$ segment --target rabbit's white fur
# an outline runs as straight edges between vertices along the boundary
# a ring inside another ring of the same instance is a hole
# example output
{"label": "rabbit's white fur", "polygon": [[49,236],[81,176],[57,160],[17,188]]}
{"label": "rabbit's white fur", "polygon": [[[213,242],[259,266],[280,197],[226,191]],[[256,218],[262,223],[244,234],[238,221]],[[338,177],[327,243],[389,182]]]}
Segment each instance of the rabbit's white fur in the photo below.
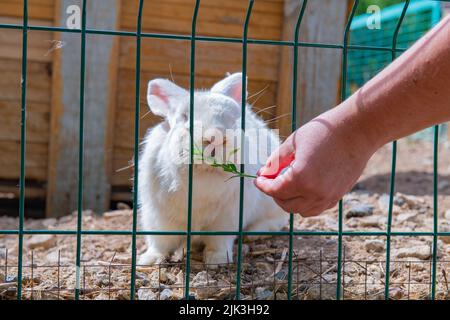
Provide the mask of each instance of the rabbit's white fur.
{"label": "rabbit's white fur", "polygon": [[[185,160],[189,159],[189,93],[168,80],[156,79],[149,82],[148,93],[148,102],[152,112],[164,118],[163,122],[148,130],[139,164],[139,186],[140,222],[143,230],[154,231],[179,231],[186,230],[187,224],[188,185],[188,162],[180,163],[173,160],[174,156],[178,156]],[[240,194],[239,179],[226,180],[233,175],[225,172],[220,168],[214,168],[206,164],[194,164],[193,172],[192,207],[192,231],[237,231],[239,227],[239,200]],[[209,129],[220,130],[240,128],[241,114],[242,74],[236,73],[219,82],[210,91],[196,91],[194,97],[195,108],[194,119],[203,126],[203,133]],[[244,210],[243,229],[250,231],[277,231],[283,228],[288,220],[288,215],[277,206],[272,199],[256,189],[251,178],[244,181]],[[148,235],[146,239],[148,249],[140,258],[139,264],[152,264],[160,262],[173,253],[173,259],[180,260],[185,252],[186,237],[173,235]],[[233,261],[233,246],[236,236],[213,236],[192,236],[193,245],[204,244],[204,262],[211,264],[221,264]],[[245,173],[255,175],[270,154],[279,144],[278,136],[267,128],[266,124],[247,105],[246,110],[246,129],[256,129],[265,130],[271,143],[265,148],[269,150],[257,150],[260,154],[259,163],[251,164],[245,162]],[[194,144],[203,145],[205,138],[194,134]],[[256,144],[252,137],[245,137],[251,146]],[[226,142],[217,148],[228,148]],[[253,151],[246,147],[245,154]]]}

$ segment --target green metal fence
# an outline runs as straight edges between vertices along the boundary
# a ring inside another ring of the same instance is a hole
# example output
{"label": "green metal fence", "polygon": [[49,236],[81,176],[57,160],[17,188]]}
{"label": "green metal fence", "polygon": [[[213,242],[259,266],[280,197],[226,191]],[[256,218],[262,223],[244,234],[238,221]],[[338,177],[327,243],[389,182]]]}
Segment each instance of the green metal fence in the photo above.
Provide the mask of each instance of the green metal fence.
{"label": "green metal fence", "polygon": [[[414,236],[433,236],[431,299],[435,299],[436,293],[437,237],[442,236],[450,236],[450,232],[438,232],[438,190],[437,185],[438,161],[438,126],[435,127],[434,146],[434,199],[433,203],[434,227],[432,232],[392,232],[391,227],[395,184],[396,162],[396,141],[393,145],[391,179],[387,229],[385,232],[351,232],[343,230],[343,201],[339,202],[338,231],[294,231],[293,217],[291,213],[289,231],[271,232],[248,232],[243,230],[244,200],[244,181],[241,177],[240,184],[239,229],[226,231],[202,231],[192,230],[192,207],[193,155],[191,151],[191,163],[189,167],[189,188],[186,230],[166,232],[151,230],[137,231],[137,209],[138,169],[139,161],[135,160],[133,214],[132,229],[128,231],[108,230],[82,230],[83,208],[83,136],[86,46],[86,36],[92,34],[115,36],[132,37],[136,39],[136,71],[134,155],[136,160],[139,158],[139,115],[141,42],[143,38],[170,39],[174,41],[180,40],[191,41],[190,78],[190,114],[191,150],[193,150],[193,134],[195,73],[196,41],[211,42],[223,42],[240,43],[242,47],[243,92],[245,92],[247,68],[247,45],[273,45],[290,47],[294,54],[292,86],[292,131],[296,128],[296,111],[298,51],[300,47],[328,48],[342,51],[342,60],[341,99],[345,100],[347,89],[347,81],[351,75],[348,66],[349,53],[363,51],[390,53],[392,60],[406,49],[397,47],[398,34],[409,8],[410,0],[405,1],[389,45],[354,45],[349,42],[350,30],[359,0],[354,0],[351,11],[346,25],[342,43],[330,43],[302,42],[298,35],[309,0],[298,1],[302,3],[292,40],[286,41],[278,41],[249,39],[247,32],[255,0],[249,0],[245,21],[242,31],[242,38],[207,37],[196,35],[197,14],[201,5],[201,0],[196,0],[192,20],[191,35],[182,35],[151,33],[142,32],[142,14],[145,1],[139,0],[139,11],[136,20],[136,32],[90,29],[86,28],[86,4],[88,0],[83,0],[82,23],[80,30],[56,27],[28,25],[28,0],[23,1],[23,24],[0,24],[0,29],[21,29],[23,35],[22,58],[21,111],[20,176],[20,196],[19,225],[17,230],[0,230],[0,235],[18,235],[17,299],[22,299],[23,261],[24,236],[37,234],[76,235],[76,281],[75,298],[80,299],[81,244],[83,235],[116,235],[132,237],[132,251],[130,297],[135,300],[136,288],[136,244],[137,236],[148,235],[186,235],[187,241],[185,280],[185,298],[190,299],[190,278],[191,236],[196,235],[216,236],[221,235],[238,235],[237,269],[236,278],[236,299],[240,299],[243,236],[250,235],[289,236],[288,283],[288,299],[292,299],[293,236],[336,236],[338,240],[336,294],[336,299],[342,299],[342,281],[343,237],[374,236],[387,237],[385,283],[385,298],[389,300],[391,252],[391,237]],[[79,33],[81,42],[80,85],[80,120],[79,124],[78,195],[77,230],[28,230],[24,226],[26,139],[27,91],[27,44],[29,30],[56,32]],[[245,97],[242,97],[242,116],[241,127],[245,130]],[[245,171],[244,165],[240,165],[241,172]],[[341,5],[346,5],[346,0]]]}

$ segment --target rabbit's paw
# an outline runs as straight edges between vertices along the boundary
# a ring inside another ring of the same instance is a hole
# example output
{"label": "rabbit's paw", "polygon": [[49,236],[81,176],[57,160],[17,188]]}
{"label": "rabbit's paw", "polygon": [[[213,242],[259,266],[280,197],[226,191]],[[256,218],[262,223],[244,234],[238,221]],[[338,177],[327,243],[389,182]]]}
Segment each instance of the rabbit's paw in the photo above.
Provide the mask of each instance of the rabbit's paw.
{"label": "rabbit's paw", "polygon": [[204,261],[208,266],[208,268],[216,268],[220,265],[225,265],[232,262],[232,254],[230,253],[227,254],[226,250],[209,250],[205,249],[204,254]]}
{"label": "rabbit's paw", "polygon": [[162,254],[151,249],[148,249],[144,254],[140,256],[138,264],[142,266],[149,266],[162,263],[165,259],[165,255]]}
{"label": "rabbit's paw", "polygon": [[183,246],[181,247],[180,247],[176,250],[175,251],[172,256],[171,259],[172,262],[179,262],[183,260],[186,250],[187,249]]}

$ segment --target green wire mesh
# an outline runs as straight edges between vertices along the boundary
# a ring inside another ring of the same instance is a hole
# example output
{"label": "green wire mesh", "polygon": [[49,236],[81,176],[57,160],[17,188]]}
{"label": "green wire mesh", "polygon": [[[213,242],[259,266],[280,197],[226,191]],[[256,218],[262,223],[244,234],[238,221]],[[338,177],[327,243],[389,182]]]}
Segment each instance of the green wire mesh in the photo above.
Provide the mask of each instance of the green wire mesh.
{"label": "green wire mesh", "polygon": [[[413,0],[407,4],[408,11],[404,12],[404,3],[389,7],[381,11],[381,22],[382,28],[368,29],[367,24],[368,14],[355,17],[354,22],[351,27],[350,38],[350,44],[361,45],[392,46],[392,38],[396,37],[396,42],[395,47],[408,48],[426,32],[439,22],[441,15],[441,7],[439,2],[433,1],[421,1]],[[362,50],[360,51],[350,51],[348,58],[348,72],[349,74],[346,85],[346,96],[352,94],[385,67],[392,61],[392,53],[388,52],[370,51]],[[399,24],[401,18],[400,28],[398,30]]]}
{"label": "green wire mesh", "polygon": [[[193,135],[196,41],[209,42],[236,43],[242,44],[242,54],[243,92],[245,92],[247,68],[247,45],[274,45],[292,48],[294,55],[292,85],[292,131],[297,128],[296,116],[297,106],[298,51],[300,47],[324,48],[342,50],[341,100],[345,99],[353,90],[353,85],[360,86],[390,61],[394,59],[423,33],[437,22],[435,13],[426,10],[409,13],[408,8],[419,2],[407,0],[401,6],[400,15],[388,23],[395,26],[394,33],[389,37],[384,34],[377,36],[376,41],[357,41],[362,31],[352,26],[359,0],[353,0],[352,9],[345,27],[342,44],[334,43],[302,42],[299,37],[301,25],[307,6],[308,0],[298,0],[301,5],[292,41],[280,41],[253,39],[248,39],[248,28],[255,0],[249,0],[243,30],[242,38],[208,37],[196,35],[197,14],[201,5],[200,0],[196,0],[192,17],[191,35],[148,33],[142,32],[142,14],[145,1],[139,0],[136,32],[90,29],[86,27],[86,4],[88,0],[83,0],[81,30],[68,29],[68,28],[28,25],[28,0],[23,0],[23,24],[0,24],[0,29],[15,29],[22,30],[23,39],[22,46],[21,116],[19,225],[17,230],[0,230],[0,235],[18,235],[17,299],[22,299],[23,262],[23,235],[41,234],[76,235],[76,278],[75,299],[80,299],[81,244],[83,235],[120,235],[132,237],[132,249],[130,298],[135,300],[136,290],[136,242],[137,236],[148,235],[185,235],[187,243],[185,281],[185,299],[189,299],[191,239],[194,235],[212,236],[227,235],[238,235],[236,286],[236,299],[240,299],[242,266],[243,260],[242,245],[244,236],[256,235],[289,236],[288,279],[288,299],[292,299],[293,236],[338,236],[336,300],[342,298],[343,237],[382,236],[387,238],[385,285],[385,298],[389,299],[389,277],[391,237],[396,236],[433,236],[431,299],[436,299],[437,237],[442,236],[450,236],[450,232],[438,232],[438,162],[439,126],[434,127],[433,216],[433,232],[392,232],[391,228],[395,182],[397,143],[393,142],[390,194],[387,228],[386,232],[360,232],[343,230],[343,201],[339,201],[338,231],[294,231],[293,214],[290,215],[289,231],[269,232],[251,232],[243,230],[244,202],[244,188],[243,177],[240,182],[239,229],[226,231],[192,231]],[[27,67],[28,33],[31,30],[55,32],[80,33],[81,48],[80,79],[80,100],[77,226],[76,230],[27,230],[24,225],[25,209],[25,186],[27,90]],[[86,36],[92,34],[129,37],[136,37],[136,73],[134,151],[135,167],[133,187],[133,213],[132,230],[127,231],[109,230],[82,230],[83,212],[83,178],[84,106],[85,82]],[[187,222],[186,230],[173,231],[137,230],[137,204],[139,152],[139,134],[141,43],[143,38],[165,39],[190,41],[190,116],[191,150],[189,170],[189,180]],[[245,98],[243,94],[241,126],[245,130]],[[240,169],[244,172],[244,164]],[[361,70],[362,66],[368,69]]]}

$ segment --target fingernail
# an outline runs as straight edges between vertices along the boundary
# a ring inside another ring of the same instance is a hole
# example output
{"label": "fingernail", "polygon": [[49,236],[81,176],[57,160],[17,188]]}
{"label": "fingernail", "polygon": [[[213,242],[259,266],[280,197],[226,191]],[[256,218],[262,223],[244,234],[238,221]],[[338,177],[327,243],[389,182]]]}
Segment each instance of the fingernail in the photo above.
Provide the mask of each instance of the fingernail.
{"label": "fingernail", "polygon": [[264,167],[260,169],[259,176],[262,177],[270,179],[273,179],[278,175],[272,171],[274,170],[271,170],[265,167]]}

